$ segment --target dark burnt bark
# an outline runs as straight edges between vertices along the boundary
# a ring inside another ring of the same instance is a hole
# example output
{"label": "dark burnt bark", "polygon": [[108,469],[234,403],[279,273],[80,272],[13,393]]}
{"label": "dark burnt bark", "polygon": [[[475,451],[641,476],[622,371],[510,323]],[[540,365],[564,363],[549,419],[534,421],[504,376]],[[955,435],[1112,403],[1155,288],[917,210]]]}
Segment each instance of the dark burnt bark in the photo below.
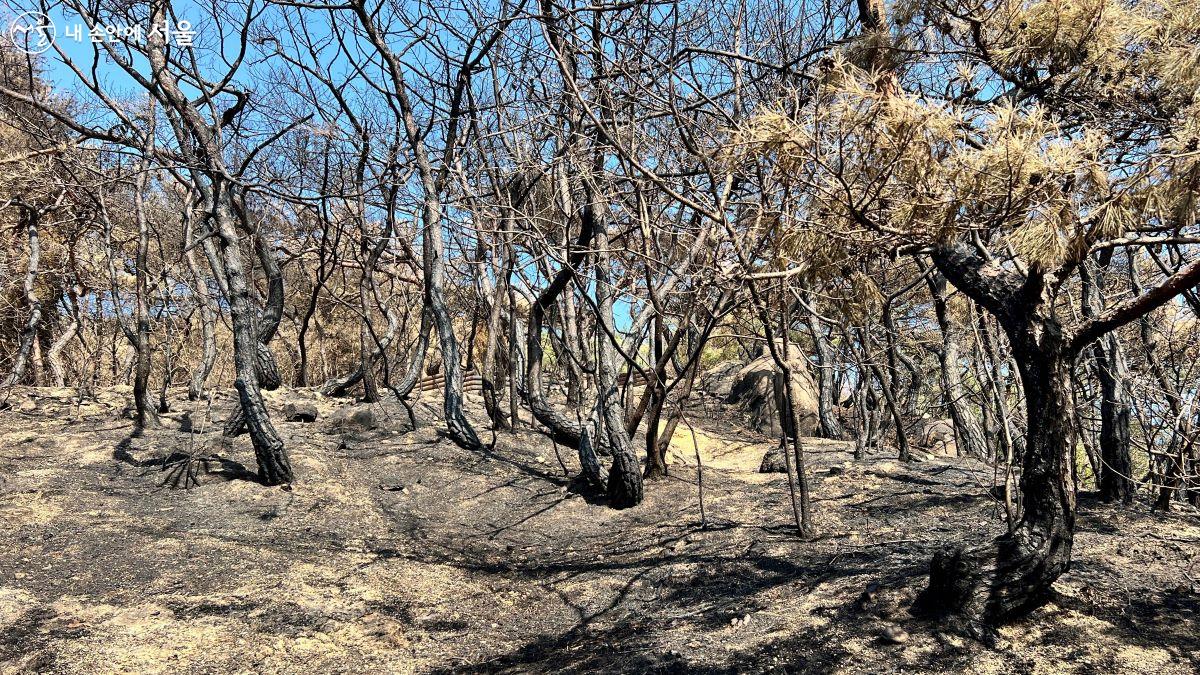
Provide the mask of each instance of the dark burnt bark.
{"label": "dark burnt bark", "polygon": [[1071,356],[1063,346],[1060,328],[1052,322],[1030,323],[1013,338],[1014,352],[1025,388],[1029,429],[1020,485],[1024,511],[1014,529],[982,547],[936,555],[931,563],[930,584],[918,602],[926,608],[945,608],[966,619],[974,627],[997,624],[1021,615],[1043,604],[1049,598],[1051,584],[1069,567],[1075,521],[1073,468],[1070,450],[1074,447],[1074,428],[1071,422]]}
{"label": "dark burnt bark", "polygon": [[[1125,384],[1127,370],[1120,342],[1115,333],[1110,333],[1096,341],[1093,347],[1097,379],[1100,385],[1100,397],[1101,427],[1099,441],[1098,485],[1101,497],[1104,501],[1128,503],[1132,501],[1135,489],[1132,473],[1130,426],[1132,410]],[[1099,259],[1099,271],[1093,276],[1086,265],[1080,268],[1083,282],[1083,310],[1086,317],[1094,320],[1103,297],[1104,272],[1111,260],[1111,256],[1105,255]]]}
{"label": "dark burnt bark", "polygon": [[[554,440],[577,449],[583,432],[579,425],[560,413],[551,406],[545,396],[542,379],[543,356],[542,331],[546,315],[558,297],[570,284],[586,258],[587,250],[596,232],[596,219],[590,214],[590,208],[585,208],[581,223],[581,229],[573,249],[569,252],[566,264],[556,273],[551,282],[539,295],[531,307],[527,329],[525,396],[535,419],[547,428]],[[606,434],[594,439],[594,447],[602,454],[609,454]]]}
{"label": "dark burnt bark", "polygon": [[[502,373],[497,366],[501,335],[506,291],[502,285],[498,284],[493,289],[487,321],[487,336],[481,374],[483,399],[493,430],[503,430],[509,428],[508,420],[499,403],[496,381],[503,381]],[[506,278],[508,265],[507,260],[500,265],[506,272],[497,276]]]}
{"label": "dark burnt bark", "polygon": [[834,351],[827,333],[813,313],[809,312],[806,317],[806,322],[812,335],[817,359],[818,381],[818,416],[821,436],[830,439],[839,440],[845,437],[845,432],[835,412],[837,401],[837,393],[834,384],[836,363],[834,357]]}
{"label": "dark burnt bark", "polygon": [[595,291],[597,303],[596,361],[597,405],[611,450],[613,461],[609,471],[607,490],[610,505],[615,508],[628,508],[640,504],[643,499],[643,475],[624,425],[624,411],[616,381],[615,349],[614,340],[616,333],[613,317],[614,294],[612,272],[610,268],[607,219],[597,211],[601,208],[595,205],[595,195],[589,186],[588,192],[590,216],[595,220],[596,259],[595,274]]}
{"label": "dark burnt bark", "polygon": [[1110,334],[1097,341],[1094,347],[1101,397],[1101,429],[1099,442],[1101,461],[1099,479],[1100,495],[1104,501],[1129,503],[1133,500],[1135,488],[1132,476],[1131,442],[1130,433],[1131,407],[1125,385],[1127,374],[1124,357],[1116,334]]}
{"label": "dark burnt bark", "polygon": [[[234,358],[240,415],[245,421],[255,452],[260,479],[267,485],[289,483],[293,479],[290,464],[282,441],[270,421],[260,392],[259,375],[263,368],[274,363],[262,340],[273,335],[275,326],[257,326],[255,306],[251,298],[249,275],[245,267],[238,242],[239,238],[228,185],[216,180],[209,198],[212,225],[219,239],[219,252],[227,283],[234,341]],[[278,372],[274,381],[278,387]],[[280,301],[283,289],[280,284]]]}
{"label": "dark burnt bark", "polygon": [[1072,368],[1076,353],[1056,320],[1048,314],[1054,306],[1052,290],[1038,271],[1033,271],[1026,277],[979,258],[965,244],[936,251],[934,261],[948,280],[998,317],[1010,340],[1026,395],[1028,431],[1020,484],[1024,510],[1014,528],[982,547],[938,553],[931,563],[929,586],[917,600],[919,609],[955,615],[976,631],[1015,618],[1043,604],[1049,597],[1051,584],[1069,567],[1075,521],[1075,500],[1072,456],[1076,434],[1072,422]]}
{"label": "dark burnt bark", "polygon": [[28,265],[24,285],[25,300],[29,308],[29,316],[21,332],[18,350],[11,371],[0,386],[8,387],[21,382],[24,377],[37,336],[38,329],[42,318],[42,305],[35,291],[37,277],[39,273],[41,248],[38,228],[40,215],[37,209],[23,206],[21,210],[27,235],[29,251]]}

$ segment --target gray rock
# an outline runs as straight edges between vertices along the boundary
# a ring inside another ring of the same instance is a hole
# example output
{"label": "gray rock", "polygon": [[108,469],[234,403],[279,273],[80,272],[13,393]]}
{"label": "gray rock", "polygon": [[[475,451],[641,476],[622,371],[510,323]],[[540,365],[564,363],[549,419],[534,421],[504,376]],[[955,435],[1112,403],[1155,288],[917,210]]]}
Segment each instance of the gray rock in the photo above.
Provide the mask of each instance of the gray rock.
{"label": "gray rock", "polygon": [[311,423],[316,421],[318,414],[316,407],[312,403],[300,402],[289,402],[283,406],[283,416],[286,421],[292,422]]}
{"label": "gray rock", "polygon": [[785,455],[776,447],[765,454],[759,469],[759,473],[787,473],[787,467]]}
{"label": "gray rock", "polygon": [[909,640],[909,634],[902,628],[898,626],[889,624],[885,626],[881,634],[881,639],[885,642],[891,644],[903,644]]}
{"label": "gray rock", "polygon": [[337,429],[344,431],[365,431],[375,429],[378,425],[378,421],[373,410],[368,407],[348,406],[339,409],[331,418],[332,425]]}
{"label": "gray rock", "polygon": [[[774,359],[767,353],[755,359],[744,366],[733,375],[731,388],[725,399],[725,403],[738,406],[746,415],[752,427],[771,436],[779,436],[784,430],[780,423],[780,410],[786,388],[782,377],[778,375]],[[804,356],[797,354],[799,347],[792,345],[792,357],[789,362],[795,387],[795,401],[800,419],[800,435],[805,436],[816,435],[818,424],[818,389],[809,372],[809,364]]]}

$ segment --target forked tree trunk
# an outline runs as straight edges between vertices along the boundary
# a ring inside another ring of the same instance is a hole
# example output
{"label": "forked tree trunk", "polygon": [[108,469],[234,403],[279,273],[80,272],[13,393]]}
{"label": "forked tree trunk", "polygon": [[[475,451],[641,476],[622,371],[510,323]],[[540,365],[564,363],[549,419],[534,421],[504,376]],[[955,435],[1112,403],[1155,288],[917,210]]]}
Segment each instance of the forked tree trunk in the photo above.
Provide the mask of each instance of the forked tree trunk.
{"label": "forked tree trunk", "polygon": [[927,278],[941,335],[941,348],[936,350],[938,358],[945,402],[955,430],[956,449],[958,454],[976,457],[987,457],[987,446],[980,428],[979,421],[968,404],[960,370],[960,353],[958,339],[948,309],[946,280],[941,274],[935,274]]}
{"label": "forked tree trunk", "polygon": [[216,180],[211,189],[215,194],[211,195],[213,219],[219,242],[220,261],[227,281],[234,340],[235,386],[238,393],[239,409],[244,417],[255,452],[259,476],[264,483],[270,485],[290,483],[293,478],[290,463],[281,439],[271,423],[259,387],[261,343],[260,331],[257,326],[255,307],[250,295],[249,277],[241,255],[236,219],[227,186]]}
{"label": "forked tree trunk", "polygon": [[609,336],[616,336],[613,318],[613,292],[608,248],[607,219],[593,210],[592,214],[596,222],[596,296],[598,309],[596,337],[597,342],[596,359],[597,405],[601,414],[604,429],[611,448],[613,462],[609,471],[607,490],[610,505],[615,508],[628,508],[640,504],[643,499],[643,476],[624,424],[624,410],[616,383],[615,347]]}
{"label": "forked tree trunk", "polygon": [[837,393],[834,385],[835,365],[834,352],[828,336],[819,320],[809,311],[805,320],[813,337],[817,359],[818,375],[818,413],[820,433],[822,437],[839,441],[846,435],[842,425],[834,410],[837,400]]}
{"label": "forked tree trunk", "polygon": [[1010,530],[982,547],[941,552],[932,559],[929,586],[916,601],[919,609],[954,615],[976,633],[1030,611],[1049,599],[1051,584],[1069,567],[1075,522],[1074,465],[1075,427],[1072,421],[1072,370],[1082,339],[1078,334],[1068,339],[1052,313],[1055,302],[1054,289],[1038,269],[1022,275],[980,258],[966,243],[936,250],[933,259],[946,278],[995,315],[1008,335],[1025,392],[1028,424],[1020,487],[1024,511]]}

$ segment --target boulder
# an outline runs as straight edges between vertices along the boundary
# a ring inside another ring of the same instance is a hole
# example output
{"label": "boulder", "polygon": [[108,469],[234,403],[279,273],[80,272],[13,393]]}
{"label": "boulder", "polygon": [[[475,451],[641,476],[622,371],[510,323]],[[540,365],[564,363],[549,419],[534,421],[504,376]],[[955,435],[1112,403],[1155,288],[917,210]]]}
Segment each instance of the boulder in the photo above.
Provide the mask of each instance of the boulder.
{"label": "boulder", "polygon": [[282,413],[285,420],[289,422],[311,423],[316,421],[318,414],[317,410],[314,404],[305,402],[289,402],[284,405],[282,409]]}
{"label": "boulder", "polygon": [[759,469],[759,473],[787,473],[787,460],[783,452],[777,446],[765,453]]}
{"label": "boulder", "polygon": [[378,420],[373,410],[366,406],[347,406],[339,409],[332,415],[331,422],[334,428],[343,431],[367,431],[375,429],[378,425]]}
{"label": "boulder", "polygon": [[[769,352],[744,365],[735,375],[729,395],[725,399],[726,403],[739,406],[746,414],[753,428],[773,436],[780,436],[784,431],[780,424],[779,410],[783,400],[784,391],[782,377],[776,383],[776,365]],[[801,427],[799,431],[802,436],[817,436],[819,423],[818,412],[818,389],[809,372],[809,366],[806,359],[800,356],[794,356],[789,362],[797,396],[795,403],[798,409]],[[799,347],[792,346],[791,350],[794,355]]]}
{"label": "boulder", "polygon": [[729,361],[718,364],[701,374],[699,378],[699,389],[722,399],[726,399],[732,391],[736,377],[744,364],[734,361]]}
{"label": "boulder", "polygon": [[952,420],[946,419],[929,419],[924,421],[920,434],[920,446],[928,450],[934,455],[951,456],[957,456],[955,432]]}

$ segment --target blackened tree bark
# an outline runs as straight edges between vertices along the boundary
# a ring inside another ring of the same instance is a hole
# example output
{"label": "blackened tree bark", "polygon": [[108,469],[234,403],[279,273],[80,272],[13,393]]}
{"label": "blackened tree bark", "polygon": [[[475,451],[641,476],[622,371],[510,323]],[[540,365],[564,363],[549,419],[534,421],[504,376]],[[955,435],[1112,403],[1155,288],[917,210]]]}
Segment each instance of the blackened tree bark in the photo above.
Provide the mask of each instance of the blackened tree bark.
{"label": "blackened tree bark", "polygon": [[932,560],[929,586],[917,602],[924,609],[938,608],[964,618],[975,631],[1018,615],[1046,602],[1051,584],[1069,567],[1075,520],[1075,504],[1072,457],[1075,435],[1071,414],[1071,374],[1076,352],[1053,314],[1054,289],[1036,269],[1026,278],[986,262],[962,244],[934,252],[935,265],[950,282],[996,315],[1008,335],[1025,389],[1029,432],[1020,485],[1025,509],[1015,527],[983,547],[939,553]]}
{"label": "blackened tree bark", "polygon": [[[1101,427],[1099,441],[1100,461],[1097,481],[1101,497],[1104,501],[1129,503],[1133,500],[1135,489],[1132,473],[1130,426],[1132,411],[1125,383],[1128,374],[1121,345],[1116,333],[1110,333],[1096,341],[1093,347],[1097,378],[1100,385],[1100,397]],[[1104,278],[1104,271],[1112,257],[1106,253],[1101,257],[1098,273],[1090,273],[1086,264],[1080,267],[1083,284],[1083,309],[1085,317],[1094,318],[1102,300],[1101,288]]]}
{"label": "blackened tree bark", "polygon": [[[826,331],[812,311],[807,311],[805,317],[806,323],[812,335],[817,358],[818,376],[818,414],[821,436],[830,439],[839,440],[845,437],[845,432],[834,410],[837,403],[837,394],[834,384],[836,362],[834,358],[834,351]],[[811,297],[807,303],[812,306]]]}
{"label": "blackened tree bark", "polygon": [[42,305],[35,291],[37,277],[39,273],[41,249],[38,229],[40,214],[38,208],[28,205],[22,205],[21,210],[28,241],[29,255],[24,287],[25,298],[30,314],[21,332],[18,350],[11,370],[0,386],[8,387],[21,382],[24,377],[42,317]]}
{"label": "blackened tree bark", "polygon": [[[542,331],[546,315],[558,297],[574,279],[587,254],[587,250],[597,230],[596,219],[586,207],[580,219],[581,228],[573,249],[568,252],[566,264],[555,274],[550,283],[537,297],[531,307],[527,329],[525,396],[534,418],[546,427],[556,441],[578,448],[583,430],[581,426],[560,413],[551,406],[545,396],[542,378],[543,356]],[[593,446],[604,455],[609,453],[606,433],[593,440]]]}
{"label": "blackened tree bark", "polygon": [[597,322],[600,329],[596,331],[596,364],[597,404],[610,447],[613,460],[608,476],[607,491],[610,505],[615,508],[628,508],[641,504],[643,497],[643,476],[624,424],[624,410],[616,383],[615,346],[612,338],[616,335],[613,317],[613,282],[608,250],[607,218],[600,213],[590,186],[588,192],[590,218],[595,221],[596,264],[595,269],[595,292],[598,310]]}
{"label": "blackened tree bark", "polygon": [[1072,368],[1079,353],[1098,338],[1168,302],[1182,291],[1200,283],[1200,261],[1190,263],[1148,291],[1124,301],[1089,320],[1071,334],[1066,334],[1054,313],[1062,272],[1050,274],[1033,265],[1026,274],[982,258],[964,243],[936,248],[933,261],[948,280],[995,316],[1009,338],[1026,397],[1028,427],[1020,483],[1023,511],[1014,528],[984,547],[940,553],[932,560],[929,586],[918,600],[918,607],[956,614],[974,628],[1000,623],[1037,607],[1048,598],[1051,584],[1069,567],[1075,521],[1074,469],[1075,428],[1072,422]]}

